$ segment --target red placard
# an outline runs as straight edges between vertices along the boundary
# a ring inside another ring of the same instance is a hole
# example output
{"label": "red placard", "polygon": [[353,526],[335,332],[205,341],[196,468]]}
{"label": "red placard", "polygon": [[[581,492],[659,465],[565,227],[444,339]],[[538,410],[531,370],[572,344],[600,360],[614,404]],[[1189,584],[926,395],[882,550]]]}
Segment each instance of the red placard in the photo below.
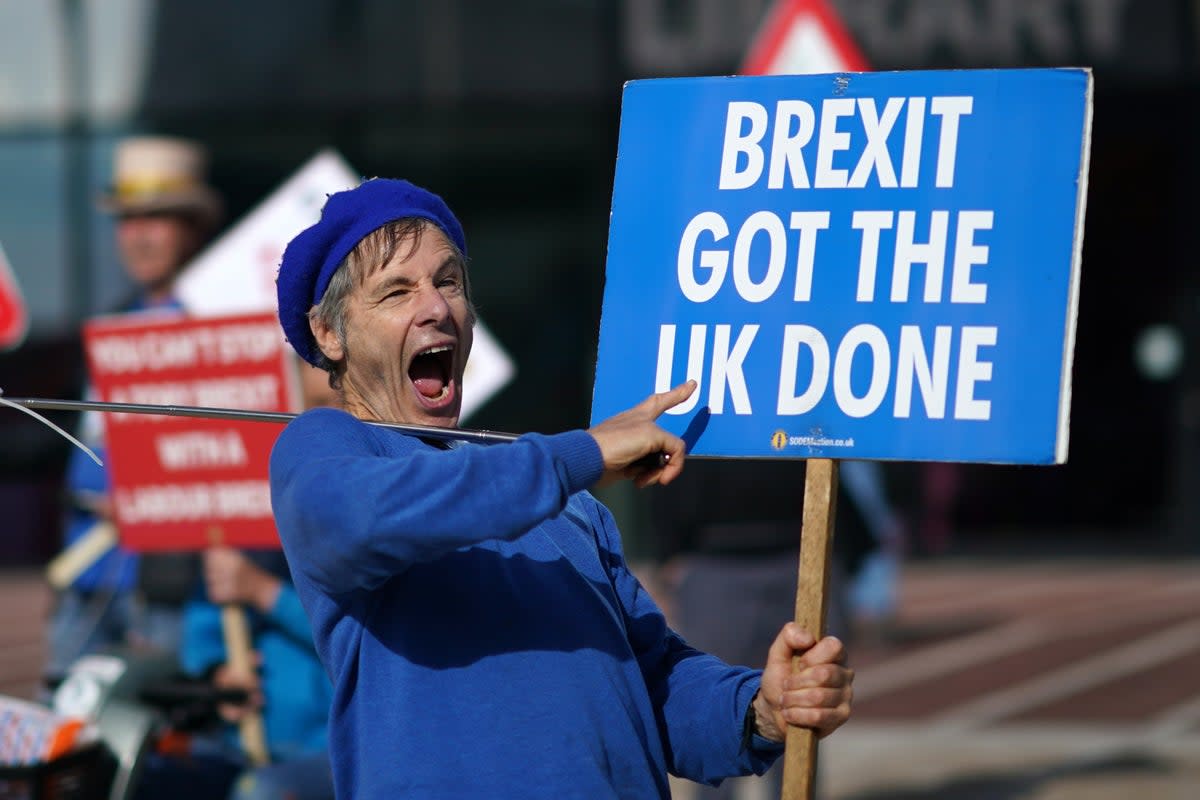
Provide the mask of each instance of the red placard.
{"label": "red placard", "polygon": [[[107,463],[112,480],[114,513],[122,546],[135,551],[197,550],[219,542],[240,547],[280,547],[270,508],[268,473],[269,453],[282,428],[279,424],[108,412],[105,416]],[[207,407],[262,411],[291,411],[298,407],[293,365],[273,313],[194,319],[143,314],[95,319],[85,326],[84,335],[90,378],[102,401]]]}
{"label": "red placard", "polygon": [[0,247],[0,350],[14,349],[22,343],[28,330],[28,316],[25,304],[14,274],[2,247]]}

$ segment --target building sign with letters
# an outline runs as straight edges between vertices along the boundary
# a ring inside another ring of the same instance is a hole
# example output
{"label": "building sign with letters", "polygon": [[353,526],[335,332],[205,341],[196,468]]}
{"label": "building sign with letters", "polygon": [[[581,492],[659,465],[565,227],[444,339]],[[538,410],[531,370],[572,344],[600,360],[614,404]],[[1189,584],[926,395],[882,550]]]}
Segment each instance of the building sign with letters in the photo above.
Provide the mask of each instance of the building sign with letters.
{"label": "building sign with letters", "polygon": [[1060,463],[1066,460],[1070,389],[1091,115],[1091,73],[1083,68],[670,79],[630,82],[624,92],[592,419],[597,422],[691,377],[700,385],[690,400],[659,419],[666,428],[684,436],[693,454],[715,456],[921,460],[1009,463]]}

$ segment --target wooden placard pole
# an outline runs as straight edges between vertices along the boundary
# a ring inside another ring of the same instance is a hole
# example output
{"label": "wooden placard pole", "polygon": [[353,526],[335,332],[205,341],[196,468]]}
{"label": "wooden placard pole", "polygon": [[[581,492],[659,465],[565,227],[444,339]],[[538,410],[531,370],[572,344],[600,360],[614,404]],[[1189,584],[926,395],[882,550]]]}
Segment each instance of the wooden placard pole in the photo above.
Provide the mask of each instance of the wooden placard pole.
{"label": "wooden placard pole", "polygon": [[[221,610],[222,630],[226,653],[226,662],[231,670],[244,674],[254,674],[255,667],[251,659],[252,649],[248,622],[244,608],[240,604],[222,604]],[[261,713],[255,709],[243,715],[239,722],[239,736],[242,747],[252,765],[261,766],[269,763],[269,753],[266,742],[265,729]],[[217,527],[209,530],[209,540],[213,546],[221,546],[224,534]]]}
{"label": "wooden placard pole", "polygon": [[[232,670],[245,674],[253,674],[254,668],[251,658],[251,645],[248,624],[244,608],[236,604],[224,604],[221,610],[222,627],[227,655],[227,662]],[[244,714],[239,721],[239,735],[242,746],[251,763],[257,767],[269,763],[269,755],[266,744],[265,730],[261,713],[256,710]]]}
{"label": "wooden placard pole", "polygon": [[[808,459],[806,466],[805,487],[798,581],[795,609],[795,622],[819,639],[825,634],[825,621],[829,595],[830,570],[838,481],[838,463],[831,459]],[[809,729],[789,726],[787,732],[782,791],[782,800],[811,800],[815,797],[817,742],[815,732]],[[800,659],[793,658],[793,670],[798,672]]]}
{"label": "wooden placard pole", "polygon": [[109,519],[101,519],[88,529],[84,534],[49,563],[46,570],[46,578],[51,587],[60,591],[67,589],[78,577],[117,545],[118,537],[115,525]]}

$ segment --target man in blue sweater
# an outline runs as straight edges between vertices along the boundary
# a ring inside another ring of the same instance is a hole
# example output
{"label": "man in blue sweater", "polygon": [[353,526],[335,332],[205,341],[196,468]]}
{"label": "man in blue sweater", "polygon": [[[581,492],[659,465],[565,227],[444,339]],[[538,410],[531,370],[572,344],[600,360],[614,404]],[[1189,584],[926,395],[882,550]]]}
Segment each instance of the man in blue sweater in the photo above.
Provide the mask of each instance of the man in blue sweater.
{"label": "man in blue sweater", "polygon": [[[691,648],[668,628],[661,612],[626,567],[613,518],[586,490],[599,483],[631,478],[639,486],[671,482],[683,468],[684,442],[656,425],[657,416],[695,391],[690,381],[591,428],[547,436],[530,433],[507,445],[450,447],[367,423],[389,421],[448,427],[456,426],[473,323],[461,226],[440,198],[404,181],[376,179],[330,197],[317,224],[296,236],[285,252],[278,280],[280,320],[289,341],[304,359],[328,371],[342,408],[312,410],[293,421],[278,439],[271,460],[272,504],[288,561],[334,690],[329,736],[337,795],[344,798],[669,798],[667,772],[706,783],[766,769],[780,755],[787,725],[802,725],[826,735],[848,719],[853,675],[836,638],[819,641],[790,623],[782,628],[760,670],[732,666]],[[638,460],[660,452],[669,458],[660,468],[637,467]]]}

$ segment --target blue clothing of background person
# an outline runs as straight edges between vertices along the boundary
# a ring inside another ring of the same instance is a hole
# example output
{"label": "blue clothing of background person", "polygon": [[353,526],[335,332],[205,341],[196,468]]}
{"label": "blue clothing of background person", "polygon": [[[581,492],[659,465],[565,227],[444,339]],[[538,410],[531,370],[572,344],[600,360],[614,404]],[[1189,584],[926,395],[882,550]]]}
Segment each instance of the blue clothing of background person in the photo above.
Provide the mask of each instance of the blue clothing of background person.
{"label": "blue clothing of background person", "polygon": [[[237,800],[327,800],[333,797],[332,775],[327,752],[327,721],[332,689],[313,647],[310,627],[290,578],[285,558],[277,551],[238,551],[227,548],[214,548],[205,552],[205,583],[186,605],[180,660],[183,671],[194,677],[209,677],[217,688],[246,690],[251,708],[262,713],[271,764],[258,767],[251,765],[242,750],[235,720],[248,709],[230,705],[220,709],[229,721],[212,735],[197,735],[187,755],[154,755],[149,759],[139,790],[139,798],[171,797],[175,800],[228,797]],[[238,676],[228,667],[221,613],[224,603],[234,603],[245,609],[257,667],[253,676]]]}
{"label": "blue clothing of background person", "polygon": [[668,771],[705,782],[765,768],[779,755],[788,725],[803,725],[824,736],[849,718],[853,673],[842,665],[844,650],[836,638],[820,640],[789,622],[770,645],[761,670],[729,665],[690,647],[668,628],[660,611],[626,566],[611,515],[585,491],[594,485],[630,478],[640,487],[673,481],[683,468],[684,442],[655,424],[660,414],[686,400],[697,387],[690,381],[584,431],[524,436],[506,445],[447,447],[369,422],[406,423],[440,434],[457,425],[475,318],[466,272],[465,237],[457,220],[440,198],[403,180],[374,179],[328,198],[319,222],[294,238],[285,252],[278,279],[280,320],[289,342],[306,361],[327,371],[341,410],[315,409],[290,422],[276,442],[270,465],[272,509],[299,595],[313,626],[315,645],[334,686],[329,744],[339,798],[668,798]]}
{"label": "blue clothing of background person", "polygon": [[[245,604],[253,649],[261,660],[258,668],[263,704],[262,712],[271,759],[285,761],[297,757],[324,753],[327,745],[327,720],[332,688],[314,650],[310,625],[295,589],[290,582],[283,554],[276,551],[245,551],[245,556],[259,568],[281,579],[276,599],[265,611]],[[198,677],[210,674],[227,661],[220,607],[201,592],[185,606],[180,662],[185,673]],[[236,744],[236,732],[231,725],[225,732],[229,741]]]}

